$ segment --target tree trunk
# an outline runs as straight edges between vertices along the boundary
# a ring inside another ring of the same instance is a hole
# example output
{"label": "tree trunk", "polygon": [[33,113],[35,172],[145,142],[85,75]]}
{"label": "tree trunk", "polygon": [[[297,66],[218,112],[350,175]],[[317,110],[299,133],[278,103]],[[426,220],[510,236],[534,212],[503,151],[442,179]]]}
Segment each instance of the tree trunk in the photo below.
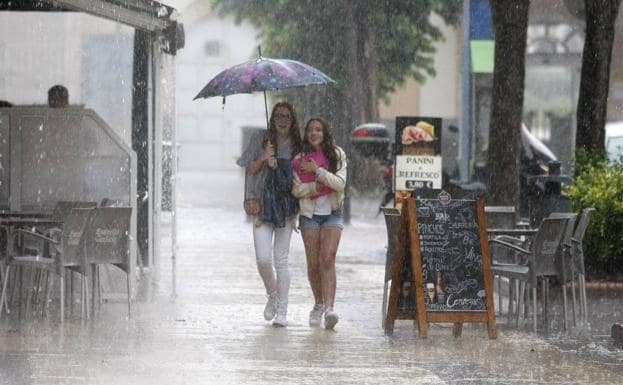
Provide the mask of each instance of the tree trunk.
{"label": "tree trunk", "polygon": [[347,93],[347,100],[350,101],[350,108],[352,121],[350,126],[354,127],[363,122],[364,118],[363,113],[363,91],[361,79],[359,75],[358,53],[357,46],[358,46],[356,12],[356,0],[349,0],[345,2],[345,21],[344,19],[345,34],[344,38],[345,42],[346,66],[350,83]]}
{"label": "tree trunk", "polygon": [[585,0],[586,33],[583,54],[579,97],[577,111],[576,150],[583,149],[603,155],[605,151],[605,128],[607,109],[607,102],[609,87],[610,64],[615,30],[615,22],[621,0]]}
{"label": "tree trunk", "polygon": [[495,38],[495,63],[493,83],[491,116],[488,153],[489,181],[489,204],[517,206],[519,199],[519,178],[520,128],[522,120],[522,115],[525,69],[525,56],[527,33],[529,0],[517,0],[512,2],[504,1],[490,1],[491,6]]}
{"label": "tree trunk", "polygon": [[377,95],[378,85],[378,59],[376,49],[376,36],[377,32],[376,23],[376,19],[375,0],[364,0],[357,2],[357,13],[359,22],[358,25],[358,53],[359,73],[363,95],[363,117],[365,122],[375,122],[379,121],[378,99]]}

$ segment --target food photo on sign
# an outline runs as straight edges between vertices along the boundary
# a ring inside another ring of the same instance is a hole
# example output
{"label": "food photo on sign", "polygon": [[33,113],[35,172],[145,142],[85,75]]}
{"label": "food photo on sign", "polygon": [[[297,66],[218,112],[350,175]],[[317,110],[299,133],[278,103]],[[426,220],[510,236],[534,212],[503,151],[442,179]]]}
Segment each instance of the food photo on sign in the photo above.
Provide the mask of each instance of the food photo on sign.
{"label": "food photo on sign", "polygon": [[402,155],[441,156],[441,139],[442,119],[437,117],[402,116],[396,118],[395,126],[396,130],[395,138],[396,148],[395,155]]}
{"label": "food photo on sign", "polygon": [[403,129],[401,137],[401,142],[403,146],[403,150],[402,153],[406,155],[435,155],[434,140],[435,142],[435,127],[431,124],[424,121],[419,121],[414,125],[408,125]]}

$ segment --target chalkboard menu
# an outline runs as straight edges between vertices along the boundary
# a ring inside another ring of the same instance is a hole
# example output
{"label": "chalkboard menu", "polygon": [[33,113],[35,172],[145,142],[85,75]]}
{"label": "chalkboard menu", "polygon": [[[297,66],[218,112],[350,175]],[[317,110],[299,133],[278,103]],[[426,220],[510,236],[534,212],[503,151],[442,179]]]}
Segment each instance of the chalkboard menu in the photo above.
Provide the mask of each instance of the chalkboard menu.
{"label": "chalkboard menu", "polygon": [[493,285],[489,255],[483,199],[469,200],[453,200],[447,192],[441,191],[436,199],[420,199],[408,198],[401,212],[400,228],[393,240],[395,244],[395,255],[392,265],[392,280],[384,326],[386,335],[392,334],[395,319],[416,319],[421,339],[427,336],[427,322],[454,322],[453,335],[460,338],[463,322],[478,322],[487,324],[489,338],[496,338],[495,314],[493,300]]}
{"label": "chalkboard menu", "polygon": [[[398,300],[398,310],[403,312],[412,313],[416,311],[415,280],[412,273],[413,269],[412,265],[411,258],[405,258],[400,274],[402,279]],[[411,254],[411,248],[406,238],[405,240],[405,254],[409,257]],[[408,233],[404,235],[408,237]]]}
{"label": "chalkboard menu", "polygon": [[453,200],[443,203],[436,199],[416,199],[417,219],[425,296],[425,300],[427,311],[486,311],[486,296],[484,286],[482,256],[479,229],[476,214],[476,202],[472,200]]}

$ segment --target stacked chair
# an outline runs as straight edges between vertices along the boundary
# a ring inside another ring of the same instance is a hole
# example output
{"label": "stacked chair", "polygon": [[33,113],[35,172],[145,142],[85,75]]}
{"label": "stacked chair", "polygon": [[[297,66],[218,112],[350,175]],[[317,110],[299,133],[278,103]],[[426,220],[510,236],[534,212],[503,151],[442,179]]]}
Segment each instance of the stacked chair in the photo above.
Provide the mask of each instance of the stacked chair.
{"label": "stacked chair", "polygon": [[[516,253],[516,263],[497,263],[496,255],[492,254],[493,263],[492,268],[493,275],[507,278],[509,282],[509,300],[513,298],[512,289],[516,280],[520,283],[520,292],[524,290],[526,283],[530,286],[532,297],[533,319],[533,331],[537,331],[537,283],[542,281],[544,294],[543,299],[543,316],[547,319],[548,294],[549,278],[553,276],[561,276],[561,271],[556,257],[561,255],[564,236],[568,221],[568,218],[545,218],[528,246],[513,243],[498,239],[490,239],[490,245],[497,245]],[[518,294],[517,317],[523,302],[523,295]],[[509,320],[512,314],[509,310]]]}
{"label": "stacked chair", "polygon": [[595,209],[593,208],[585,208],[582,212],[579,220],[569,244],[566,245],[569,252],[569,257],[571,261],[570,265],[571,269],[571,280],[573,292],[575,296],[575,285],[576,279],[578,284],[580,304],[580,312],[583,322],[587,321],[588,310],[585,277],[585,266],[583,250],[583,242],[590,220]]}
{"label": "stacked chair", "polygon": [[[83,248],[84,250],[83,237],[84,231],[89,221],[92,209],[74,209],[70,210],[64,221],[62,229],[52,237],[33,231],[21,229],[13,233],[20,236],[32,238],[43,242],[43,247],[37,251],[37,255],[23,255],[12,247],[14,243],[12,239],[8,240],[9,244],[5,274],[3,281],[2,293],[0,297],[0,304],[6,304],[7,285],[11,268],[19,269],[19,291],[20,297],[23,278],[23,267],[37,269],[36,278],[41,277],[42,272],[55,274],[59,279],[60,303],[60,320],[64,321],[65,278],[68,270],[81,272],[84,278]],[[46,279],[44,310],[48,303],[49,287],[49,281]],[[82,292],[85,295],[86,283],[83,279]],[[37,282],[36,291],[34,286],[32,292],[37,293],[40,282]],[[2,310],[0,306],[0,316]]]}
{"label": "stacked chair", "polygon": [[[501,237],[490,240],[493,261],[492,268],[494,276],[505,277],[509,280],[509,321],[513,314],[513,298],[517,304],[515,316],[518,325],[520,311],[523,304],[525,285],[529,285],[532,291],[533,313],[533,327],[536,332],[537,319],[536,290],[538,281],[543,285],[543,315],[546,332],[549,326],[548,318],[549,296],[549,280],[553,278],[557,279],[561,287],[564,320],[563,327],[566,331],[569,325],[568,313],[567,288],[571,287],[573,325],[575,326],[579,314],[583,323],[587,320],[588,309],[586,292],[583,242],[594,208],[585,208],[579,217],[574,213],[553,213],[544,220],[533,240],[523,241],[509,237]],[[511,255],[514,262],[508,260]],[[518,289],[515,283],[519,282]],[[577,305],[579,297],[579,308]]]}
{"label": "stacked chair", "polygon": [[[97,266],[104,264],[112,264],[122,269],[126,274],[128,294],[128,315],[131,310],[131,292],[130,275],[131,267],[130,240],[131,207],[78,208],[72,207],[65,213],[61,227],[45,234],[35,231],[21,229],[13,232],[16,236],[38,240],[42,246],[37,248],[34,256],[32,250],[25,254],[15,247],[12,239],[7,240],[9,245],[5,271],[2,280],[2,292],[0,296],[0,317],[4,308],[8,311],[9,274],[13,269],[20,270],[13,280],[13,291],[21,297],[23,281],[23,268],[33,268],[35,278],[27,299],[27,311],[28,313],[31,295],[35,301],[41,289],[42,276],[51,274],[59,278],[60,308],[60,320],[64,322],[65,312],[65,286],[66,278],[75,272],[81,276],[81,314],[89,317],[88,275],[90,271],[93,278],[93,302],[92,313],[94,313],[96,284],[99,283]],[[49,281],[46,277],[44,286],[45,300],[42,311],[44,314],[49,302]],[[15,291],[16,281],[19,276],[19,287]]]}
{"label": "stacked chair", "polygon": [[93,280],[93,306],[92,311],[94,311],[96,292],[101,294],[101,289],[98,266],[105,264],[112,264],[126,273],[128,316],[131,316],[131,293],[132,293],[130,276],[131,268],[130,239],[131,207],[100,207],[93,210],[92,216],[85,234],[85,245],[84,260],[85,268],[91,268]]}

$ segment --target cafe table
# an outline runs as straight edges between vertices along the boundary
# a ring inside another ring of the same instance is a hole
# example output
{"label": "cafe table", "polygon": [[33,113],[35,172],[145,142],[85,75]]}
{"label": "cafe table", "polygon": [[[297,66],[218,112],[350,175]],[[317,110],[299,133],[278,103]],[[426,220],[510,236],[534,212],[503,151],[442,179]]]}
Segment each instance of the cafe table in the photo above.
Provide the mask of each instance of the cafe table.
{"label": "cafe table", "polygon": [[501,235],[516,236],[516,237],[523,236],[531,236],[535,235],[538,231],[538,229],[526,228],[487,228],[487,232],[489,236],[497,236]]}

